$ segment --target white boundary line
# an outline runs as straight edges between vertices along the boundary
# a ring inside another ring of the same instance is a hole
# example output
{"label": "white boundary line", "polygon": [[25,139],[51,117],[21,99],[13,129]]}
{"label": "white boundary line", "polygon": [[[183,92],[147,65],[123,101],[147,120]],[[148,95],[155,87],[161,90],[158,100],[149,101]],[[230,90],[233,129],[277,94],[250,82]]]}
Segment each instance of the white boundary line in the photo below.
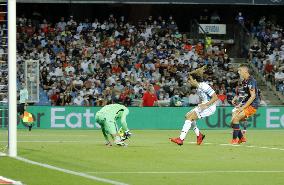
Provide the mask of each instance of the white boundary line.
{"label": "white boundary line", "polygon": [[31,164],[39,166],[50,169],[58,171],[65,173],[82,177],[89,179],[106,183],[114,185],[128,185],[128,184],[116,181],[115,181],[108,179],[102,178],[87,174],[86,173],[78,172],[66,169],[54,166],[42,163],[37,162],[27,159],[20,157],[13,157],[16,159],[20,161],[22,161]]}
{"label": "white boundary line", "polygon": [[[240,147],[253,148],[264,149],[275,150],[284,151],[284,148],[271,147],[263,146],[256,146],[252,145],[240,144],[235,145],[231,144],[226,144],[210,143],[202,143],[205,145],[214,145],[225,146]],[[196,144],[196,142],[188,142],[191,144]]]}
{"label": "white boundary line", "polygon": [[276,171],[278,170],[270,171],[265,171],[251,170],[241,171],[243,170],[225,171],[214,170],[212,171],[163,171],[158,171],[154,172],[156,171],[134,172],[87,172],[85,173],[94,174],[206,174],[223,173],[284,173],[284,171]]}
{"label": "white boundary line", "polygon": [[[51,141],[46,140],[44,141],[40,141],[36,140],[38,141],[34,141],[30,140],[32,141],[25,140],[21,141],[16,141],[19,143],[77,143],[82,141],[58,141],[60,140],[56,141],[57,140]],[[0,141],[0,143],[5,143],[8,141]]]}
{"label": "white boundary line", "polygon": [[45,135],[47,134],[43,135],[36,135],[22,134],[18,134],[19,137],[43,137],[41,136],[48,137],[55,137],[53,136],[60,137],[87,137],[90,135],[70,135],[66,134],[68,135],[63,135],[49,134]]}
{"label": "white boundary line", "polygon": [[0,176],[0,180],[3,180],[9,183],[13,183],[15,185],[23,185],[22,182],[18,181],[16,181],[6,178],[2,176]]}

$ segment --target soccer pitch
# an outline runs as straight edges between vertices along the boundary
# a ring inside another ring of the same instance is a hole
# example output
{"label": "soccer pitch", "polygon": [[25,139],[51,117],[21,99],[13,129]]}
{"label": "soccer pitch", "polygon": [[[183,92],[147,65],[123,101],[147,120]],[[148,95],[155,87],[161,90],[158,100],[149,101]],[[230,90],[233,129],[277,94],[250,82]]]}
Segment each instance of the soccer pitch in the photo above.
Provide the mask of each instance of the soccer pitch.
{"label": "soccer pitch", "polygon": [[[35,129],[30,132],[23,130],[18,130],[18,154],[22,160],[5,157],[0,157],[0,175],[9,178],[22,182],[27,185],[76,185],[113,184],[154,185],[265,185],[283,185],[284,179],[284,130],[249,130],[247,135],[248,143],[234,146],[228,144],[231,138],[230,130],[203,130],[206,135],[204,144],[200,146],[195,144],[196,138],[192,130],[183,146],[175,145],[169,141],[169,137],[178,136],[179,131],[167,130],[132,130],[133,134],[128,147],[106,147],[101,132],[97,130],[51,130]],[[26,159],[37,162],[40,166],[22,161]],[[1,130],[1,146],[4,142],[2,136],[8,134]],[[42,166],[48,165],[57,169],[49,169]]]}

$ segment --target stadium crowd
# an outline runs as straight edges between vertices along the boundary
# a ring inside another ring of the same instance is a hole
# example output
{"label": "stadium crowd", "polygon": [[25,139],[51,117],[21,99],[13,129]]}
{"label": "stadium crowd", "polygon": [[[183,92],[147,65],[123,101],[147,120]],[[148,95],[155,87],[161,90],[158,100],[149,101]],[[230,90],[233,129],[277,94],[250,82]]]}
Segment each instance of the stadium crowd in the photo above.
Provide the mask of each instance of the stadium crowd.
{"label": "stadium crowd", "polygon": [[[229,105],[230,101],[234,95],[238,77],[231,66],[230,59],[225,53],[223,45],[205,45],[201,42],[194,43],[186,35],[179,32],[178,26],[172,16],[165,18],[160,16],[155,19],[151,16],[142,21],[133,24],[122,17],[109,16],[106,20],[97,20],[99,19],[79,21],[72,16],[67,19],[63,17],[56,23],[52,23],[45,19],[41,20],[32,20],[23,16],[17,17],[17,61],[20,69],[27,59],[39,60],[40,66],[40,86],[47,96],[51,105],[101,106],[110,103],[121,103],[128,106],[142,105],[147,93],[157,97],[162,106],[182,106],[195,105],[199,103],[199,99],[194,89],[190,88],[187,84],[188,73],[202,65],[207,65],[207,81],[217,92],[220,105]],[[18,70],[19,84],[24,76],[23,70]]]}
{"label": "stadium crowd", "polygon": [[264,16],[262,16],[258,22],[258,23],[252,30],[252,31],[256,38],[256,40],[250,48],[250,56],[249,54],[250,59],[257,68],[261,74],[265,75],[265,79],[275,85],[277,91],[280,91],[284,96],[284,33],[283,26],[278,25],[273,19],[269,19]]}

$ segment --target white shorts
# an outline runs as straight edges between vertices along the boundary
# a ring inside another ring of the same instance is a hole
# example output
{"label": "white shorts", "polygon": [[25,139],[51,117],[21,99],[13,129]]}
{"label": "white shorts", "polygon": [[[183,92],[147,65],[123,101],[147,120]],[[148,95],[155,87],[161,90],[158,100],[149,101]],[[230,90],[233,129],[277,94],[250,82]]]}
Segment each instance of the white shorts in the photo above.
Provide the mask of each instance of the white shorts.
{"label": "white shorts", "polygon": [[207,117],[214,114],[216,110],[216,105],[212,105],[206,109],[202,110],[198,107],[198,106],[191,110],[190,112],[195,111],[199,119],[202,118]]}

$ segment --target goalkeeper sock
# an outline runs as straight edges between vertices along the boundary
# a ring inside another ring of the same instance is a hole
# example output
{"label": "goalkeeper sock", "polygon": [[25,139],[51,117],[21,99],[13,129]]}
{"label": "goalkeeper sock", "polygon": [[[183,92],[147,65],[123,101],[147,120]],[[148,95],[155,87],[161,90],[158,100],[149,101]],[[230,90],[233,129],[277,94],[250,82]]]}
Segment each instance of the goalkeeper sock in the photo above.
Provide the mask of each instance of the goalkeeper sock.
{"label": "goalkeeper sock", "polygon": [[233,126],[233,139],[236,139],[239,135],[240,129],[240,125],[238,124],[233,124],[232,128]]}
{"label": "goalkeeper sock", "polygon": [[180,139],[183,140],[184,140],[187,134],[187,133],[191,127],[191,123],[193,123],[189,120],[186,120],[184,124],[180,135]]}

